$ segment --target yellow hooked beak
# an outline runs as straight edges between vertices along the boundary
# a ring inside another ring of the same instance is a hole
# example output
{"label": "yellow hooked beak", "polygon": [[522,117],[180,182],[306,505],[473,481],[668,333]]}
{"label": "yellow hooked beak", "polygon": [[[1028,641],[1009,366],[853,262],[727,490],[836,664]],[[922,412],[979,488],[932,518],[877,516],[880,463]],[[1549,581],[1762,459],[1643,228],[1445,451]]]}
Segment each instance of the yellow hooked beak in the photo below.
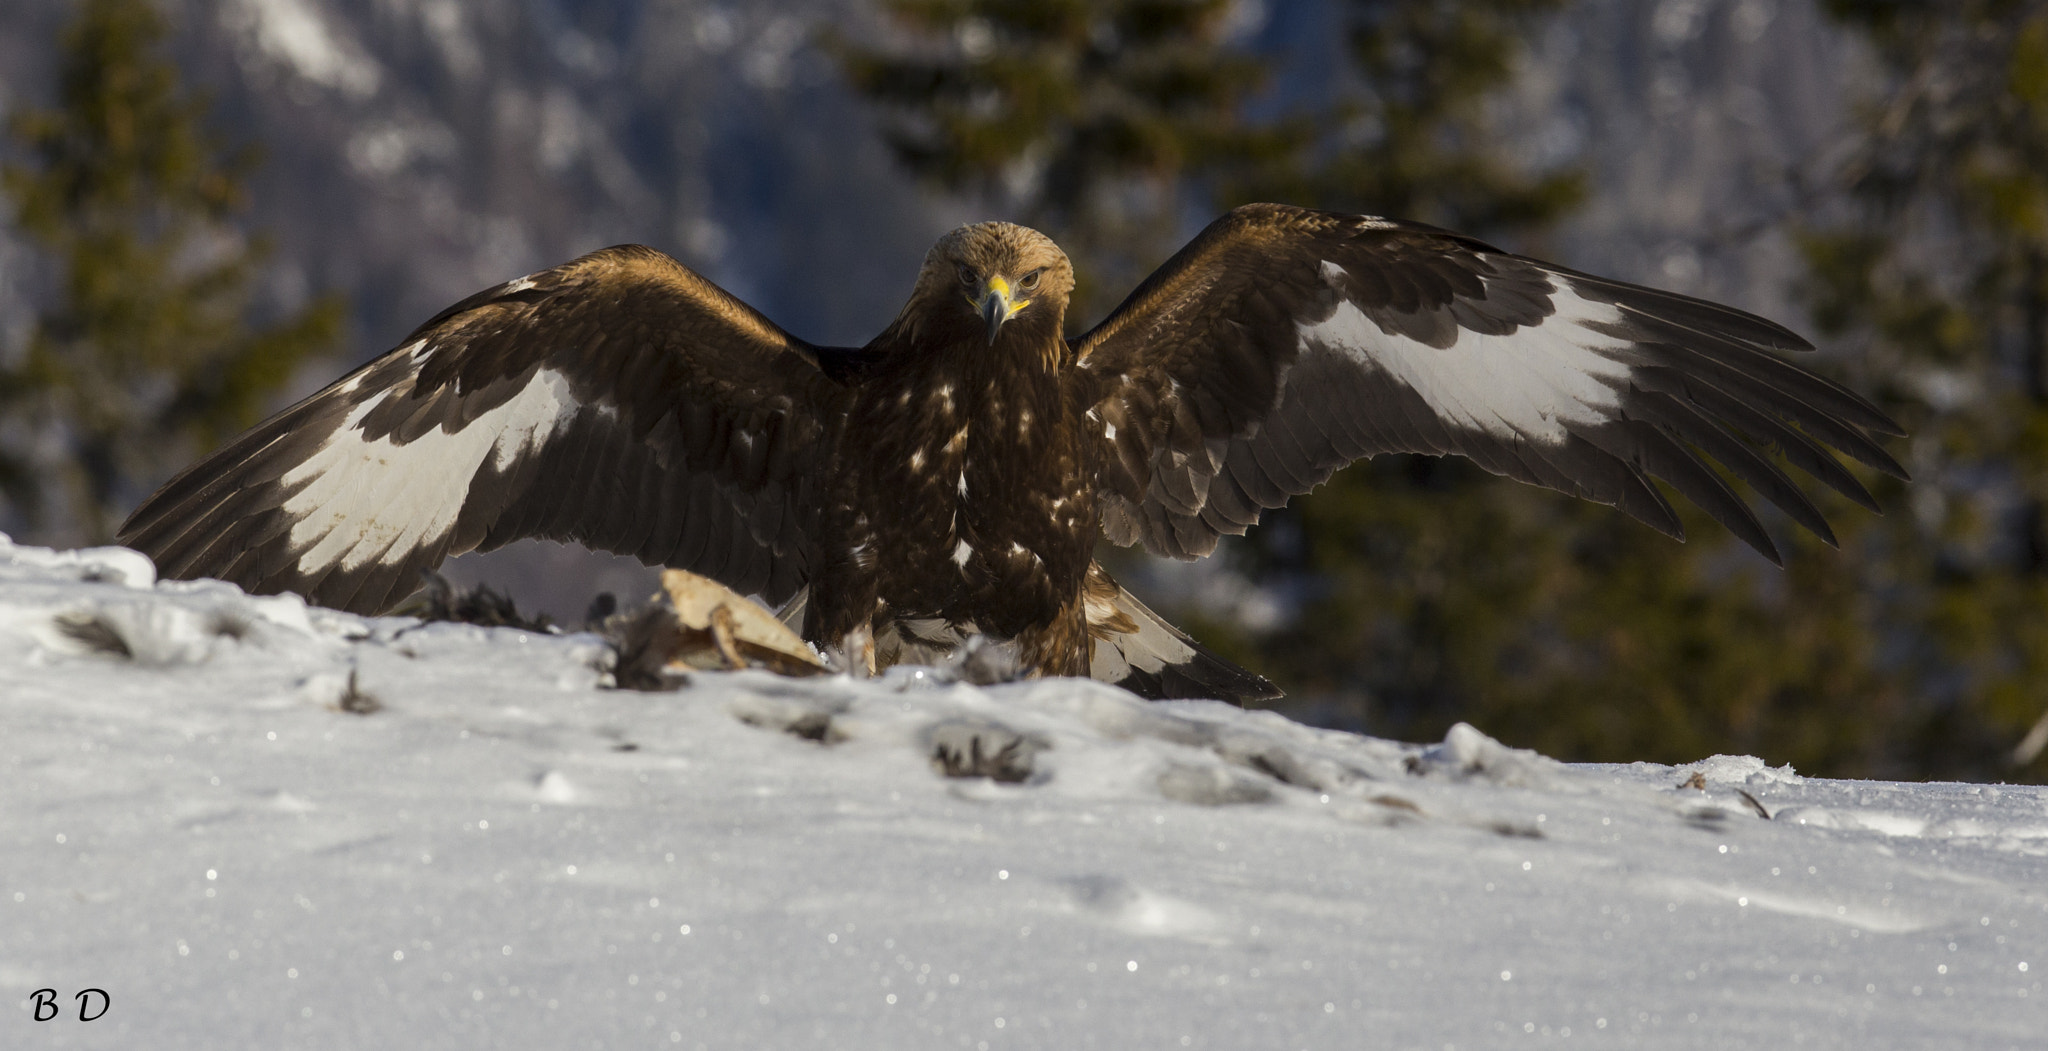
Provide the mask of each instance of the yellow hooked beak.
{"label": "yellow hooked beak", "polygon": [[1011,286],[1003,276],[992,276],[987,280],[982,297],[973,305],[985,321],[988,342],[992,344],[1001,326],[1018,312],[1031,303],[1030,299],[1017,300],[1012,298]]}

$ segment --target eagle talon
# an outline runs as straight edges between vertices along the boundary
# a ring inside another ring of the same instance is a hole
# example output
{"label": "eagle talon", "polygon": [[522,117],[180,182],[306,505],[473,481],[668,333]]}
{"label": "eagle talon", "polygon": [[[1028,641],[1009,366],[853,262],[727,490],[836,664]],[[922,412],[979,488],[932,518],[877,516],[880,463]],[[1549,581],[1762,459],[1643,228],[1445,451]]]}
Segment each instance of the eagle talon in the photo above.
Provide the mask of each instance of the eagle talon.
{"label": "eagle talon", "polygon": [[876,651],[871,626],[864,623],[847,632],[843,637],[835,655],[835,661],[843,672],[856,678],[873,678],[876,674]]}
{"label": "eagle talon", "polygon": [[734,670],[745,670],[751,666],[738,649],[735,633],[734,617],[729,607],[722,604],[711,610],[708,629],[713,643],[720,657]]}

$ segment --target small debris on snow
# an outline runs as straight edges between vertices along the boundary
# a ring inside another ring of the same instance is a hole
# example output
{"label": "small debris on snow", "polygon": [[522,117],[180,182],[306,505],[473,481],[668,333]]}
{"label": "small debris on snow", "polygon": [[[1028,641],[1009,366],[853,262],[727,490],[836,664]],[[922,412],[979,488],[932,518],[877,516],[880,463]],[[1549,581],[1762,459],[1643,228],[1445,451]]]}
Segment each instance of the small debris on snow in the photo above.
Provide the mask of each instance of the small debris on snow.
{"label": "small debris on snow", "polygon": [[1048,742],[993,723],[970,721],[947,721],[932,727],[928,732],[932,765],[943,776],[954,778],[986,777],[998,783],[1021,784],[1032,778],[1034,756],[1051,746]]}
{"label": "small debris on snow", "polygon": [[412,616],[426,622],[454,622],[489,627],[505,627],[552,635],[557,629],[545,613],[529,617],[519,612],[513,599],[484,582],[470,587],[457,586],[437,571],[422,572],[422,588],[393,611],[395,615]]}
{"label": "small debris on snow", "polygon": [[[802,739],[828,745],[836,744],[845,739],[845,733],[835,725],[834,718],[852,706],[849,698],[828,694],[779,690],[775,692],[744,693],[732,702],[730,709],[738,720],[751,726],[783,732]],[[763,679],[759,672],[748,678]]]}

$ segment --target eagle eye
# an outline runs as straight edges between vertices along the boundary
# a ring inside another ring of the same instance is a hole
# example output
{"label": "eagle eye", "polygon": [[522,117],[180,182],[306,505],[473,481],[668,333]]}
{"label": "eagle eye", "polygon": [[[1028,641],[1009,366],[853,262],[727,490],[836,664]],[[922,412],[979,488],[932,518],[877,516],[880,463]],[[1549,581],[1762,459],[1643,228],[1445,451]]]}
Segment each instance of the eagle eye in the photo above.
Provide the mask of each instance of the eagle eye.
{"label": "eagle eye", "polygon": [[1026,290],[1036,289],[1044,268],[1040,268],[1023,275],[1019,282],[1019,288]]}
{"label": "eagle eye", "polygon": [[977,284],[978,277],[974,271],[969,267],[962,265],[957,268],[957,274],[962,284],[971,288]]}

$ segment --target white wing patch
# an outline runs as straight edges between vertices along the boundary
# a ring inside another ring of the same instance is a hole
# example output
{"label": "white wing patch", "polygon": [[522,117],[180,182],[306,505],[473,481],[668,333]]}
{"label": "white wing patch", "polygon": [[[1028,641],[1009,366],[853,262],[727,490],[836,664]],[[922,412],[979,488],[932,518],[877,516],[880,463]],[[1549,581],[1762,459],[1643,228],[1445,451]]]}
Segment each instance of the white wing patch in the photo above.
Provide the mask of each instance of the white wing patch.
{"label": "white wing patch", "polygon": [[1460,328],[1454,345],[1440,349],[1385,331],[1347,300],[1326,322],[1299,326],[1304,344],[1329,348],[1386,373],[1420,395],[1446,424],[1509,439],[1518,437],[1555,445],[1567,440],[1567,424],[1590,424],[1613,419],[1631,367],[1608,353],[1630,347],[1630,342],[1585,327],[1589,323],[1620,324],[1624,318],[1617,307],[1579,297],[1565,278],[1553,275],[1555,312],[1535,326],[1521,328],[1505,336],[1489,336]]}
{"label": "white wing patch", "polygon": [[397,444],[387,437],[365,442],[360,434],[361,419],[392,393],[387,392],[356,407],[320,450],[279,479],[286,486],[309,483],[281,505],[295,520],[289,540],[294,550],[302,550],[297,570],[310,576],[338,562],[347,571],[396,551],[408,551],[437,542],[456,522],[475,474],[488,457],[499,471],[539,448],[581,408],[562,373],[542,368],[517,395],[454,433],[435,428],[406,444]]}

